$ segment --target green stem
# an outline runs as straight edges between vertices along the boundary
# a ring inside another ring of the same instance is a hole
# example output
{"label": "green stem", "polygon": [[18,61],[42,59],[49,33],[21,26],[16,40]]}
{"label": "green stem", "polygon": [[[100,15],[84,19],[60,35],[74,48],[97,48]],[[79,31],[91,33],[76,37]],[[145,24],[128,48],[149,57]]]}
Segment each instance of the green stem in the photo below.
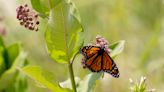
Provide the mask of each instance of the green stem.
{"label": "green stem", "polygon": [[76,86],[75,81],[73,69],[73,63],[71,61],[68,66],[69,68],[69,73],[71,81],[72,87],[74,92],[78,92],[76,90]]}
{"label": "green stem", "polygon": [[74,91],[75,92],[77,92],[76,87],[74,75],[73,68],[73,63],[75,58],[79,53],[78,51],[74,56],[72,60],[69,64],[68,66],[69,68],[69,73],[71,81],[72,87]]}

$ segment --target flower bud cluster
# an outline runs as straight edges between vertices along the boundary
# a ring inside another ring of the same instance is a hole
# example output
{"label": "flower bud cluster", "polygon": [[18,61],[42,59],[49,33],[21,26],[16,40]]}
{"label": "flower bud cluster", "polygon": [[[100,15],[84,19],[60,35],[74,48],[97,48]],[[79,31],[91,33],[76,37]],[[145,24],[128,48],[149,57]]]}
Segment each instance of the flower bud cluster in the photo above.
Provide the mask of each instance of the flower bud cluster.
{"label": "flower bud cluster", "polygon": [[105,51],[109,53],[110,53],[109,44],[109,42],[104,38],[98,35],[96,37],[96,46],[98,46],[102,48],[104,48]]}
{"label": "flower bud cluster", "polygon": [[17,14],[17,18],[20,22],[20,26],[21,25],[28,29],[34,31],[32,30],[38,31],[38,27],[39,23],[38,18],[38,14],[31,10],[29,8],[27,4],[23,5],[20,5],[16,10]]}

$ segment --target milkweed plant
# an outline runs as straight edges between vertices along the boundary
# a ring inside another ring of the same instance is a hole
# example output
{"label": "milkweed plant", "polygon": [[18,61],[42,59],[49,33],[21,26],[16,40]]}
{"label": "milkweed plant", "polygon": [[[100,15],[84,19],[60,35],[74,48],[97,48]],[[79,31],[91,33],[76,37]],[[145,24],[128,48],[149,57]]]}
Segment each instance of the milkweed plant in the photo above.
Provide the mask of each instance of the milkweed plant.
{"label": "milkweed plant", "polygon": [[153,92],[156,90],[154,89],[147,90],[146,85],[146,77],[144,76],[142,76],[139,81],[135,81],[130,78],[129,80],[131,84],[131,87],[130,88],[132,92]]}
{"label": "milkweed plant", "polygon": [[[45,76],[41,73],[45,72],[38,66],[33,66],[29,65],[19,69],[22,72],[26,75],[34,80],[45,88],[49,89],[52,92],[92,92],[96,81],[97,80],[103,75],[103,72],[93,73],[91,72],[82,79],[81,79],[77,76],[75,76],[74,72],[73,63],[75,59],[79,53],[79,49],[83,47],[86,33],[81,22],[80,16],[78,11],[74,3],[70,0],[31,0],[31,3],[32,7],[30,7],[26,4],[18,6],[16,10],[17,14],[16,18],[20,21],[20,25],[23,26],[29,30],[34,31],[44,31],[45,33],[45,40],[46,46],[48,53],[52,59],[56,62],[64,65],[64,64],[68,65],[69,78],[65,80],[67,81],[61,82],[57,82],[60,84],[55,84],[45,78]],[[105,49],[106,48],[112,58],[116,57],[119,54],[123,51],[124,47],[124,40],[121,40],[114,43],[106,45]],[[145,92],[143,91],[132,91],[135,92]],[[41,22],[43,27],[39,27]],[[82,60],[80,61],[75,61],[78,62],[84,61]]]}

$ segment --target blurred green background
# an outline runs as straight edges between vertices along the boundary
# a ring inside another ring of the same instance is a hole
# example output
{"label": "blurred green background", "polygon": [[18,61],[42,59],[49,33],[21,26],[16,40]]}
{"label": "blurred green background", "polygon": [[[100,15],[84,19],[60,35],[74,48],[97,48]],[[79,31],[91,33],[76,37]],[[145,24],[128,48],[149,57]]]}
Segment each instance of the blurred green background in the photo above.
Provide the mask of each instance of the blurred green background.
{"label": "blurred green background", "polygon": [[[130,88],[129,77],[135,80],[140,78],[142,76],[147,76],[147,88],[150,89],[155,88],[157,92],[163,92],[164,90],[164,43],[164,21],[163,17],[164,13],[164,0],[73,0],[76,6],[79,10],[81,16],[82,24],[84,28],[86,36],[85,40],[85,44],[89,43],[94,42],[96,35],[100,35],[107,39],[111,43],[121,40],[125,40],[125,47],[124,51],[114,59],[120,71],[120,78],[116,79],[111,77],[109,74],[105,74],[104,78],[102,78],[98,81],[96,85],[95,92],[130,92]],[[66,80],[69,76],[68,72],[67,65],[62,65],[55,62],[50,58],[47,52],[45,45],[44,35],[44,31],[40,30],[38,32],[26,30],[26,29],[19,25],[19,22],[16,18],[16,7],[20,4],[26,3],[30,4],[29,0],[0,0],[0,18],[2,18],[2,21],[0,21],[0,27],[6,29],[6,35],[3,36],[6,44],[9,45],[16,42],[21,42],[25,51],[28,53],[28,60],[31,65],[37,65],[42,67],[46,71],[53,74],[51,78],[53,82],[57,82]],[[76,58],[76,62],[74,63],[75,75],[83,78],[87,74],[91,72],[87,69],[83,69],[81,65],[81,54]],[[29,85],[28,92],[50,92],[43,88],[36,86],[34,82],[30,79],[28,79]],[[40,29],[42,29],[44,25],[40,24]]]}

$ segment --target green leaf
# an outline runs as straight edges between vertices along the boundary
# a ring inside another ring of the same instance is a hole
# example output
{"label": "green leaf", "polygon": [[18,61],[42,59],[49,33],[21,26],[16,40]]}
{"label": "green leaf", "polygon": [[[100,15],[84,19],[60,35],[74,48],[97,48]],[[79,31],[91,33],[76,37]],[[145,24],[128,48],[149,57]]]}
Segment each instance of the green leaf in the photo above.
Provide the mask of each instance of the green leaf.
{"label": "green leaf", "polygon": [[11,84],[5,89],[2,91],[9,92],[28,92],[26,91],[27,89],[27,80],[25,76],[25,75],[19,73]]}
{"label": "green leaf", "polygon": [[79,86],[77,90],[79,91],[77,92],[93,92],[93,87],[94,87],[97,80],[102,76],[103,72],[99,72],[101,73],[91,73],[86,76],[81,82],[80,80]]}
{"label": "green leaf", "polygon": [[126,41],[122,40],[117,42],[116,42],[110,45],[109,47],[111,50],[110,56],[111,55],[113,57],[117,56],[119,54],[123,51],[125,42]]}
{"label": "green leaf", "polygon": [[43,8],[43,6],[41,4],[40,0],[31,0],[32,7],[37,11],[41,13],[47,12],[45,11],[47,10],[48,12],[48,9]]}
{"label": "green leaf", "polygon": [[81,22],[80,15],[80,14],[74,3],[70,0],[68,0],[68,4],[72,7],[70,10],[71,14],[80,22]]}
{"label": "green leaf", "polygon": [[82,27],[78,19],[74,16],[72,11],[74,7],[69,3],[65,1],[62,1],[50,11],[50,18],[48,22],[48,24],[45,35],[48,51],[49,52],[51,57],[56,61],[60,63],[65,63],[69,62],[72,57],[73,57],[74,53],[77,53],[80,47],[79,47],[82,43],[84,41],[79,42],[80,36],[82,31]]}
{"label": "green leaf", "polygon": [[[21,47],[18,43],[10,45],[9,47],[5,47],[4,42],[3,44],[3,40],[4,39],[0,38],[0,84],[4,84],[0,86],[0,92],[2,91],[9,92],[24,92],[27,87],[23,86],[26,84],[27,85],[26,79],[24,79],[22,80],[22,78],[18,77],[19,75],[18,71],[17,71],[16,67],[20,67],[25,65],[26,63],[25,58],[26,60],[26,55],[22,50],[21,52]],[[16,84],[20,84],[21,84],[21,88],[20,85],[18,86],[20,87],[16,86]],[[19,90],[20,91],[17,90],[18,88],[22,90],[21,91]],[[22,82],[18,81],[19,80],[21,80],[21,81]]]}
{"label": "green leaf", "polygon": [[5,55],[5,60],[7,69],[10,68],[17,57],[19,55],[21,47],[20,48],[20,44],[16,43],[14,44],[13,44],[6,48],[4,55]]}
{"label": "green leaf", "polygon": [[48,16],[51,6],[53,8],[54,7],[63,0],[31,0],[32,7],[38,12],[40,13],[40,16],[44,18]]}
{"label": "green leaf", "polygon": [[0,77],[1,75],[5,70],[7,68],[5,67],[5,63],[3,55],[4,51],[4,47],[0,45]]}
{"label": "green leaf", "polygon": [[22,69],[19,70],[24,73],[38,83],[40,83],[38,84],[46,88],[47,88],[53,92],[69,92],[71,91],[67,89],[63,89],[59,87],[59,86],[54,84],[49,81],[47,81],[47,80],[43,74],[43,72],[40,67],[36,66],[27,66]]}
{"label": "green leaf", "polygon": [[[42,17],[46,17],[48,13],[49,9],[48,11],[48,7],[42,4],[41,0],[31,0],[32,7],[38,12],[39,12]],[[42,1],[43,1],[44,0],[42,0]],[[47,0],[47,1],[48,1],[49,0]]]}
{"label": "green leaf", "polygon": [[0,77],[1,75],[5,70],[6,68],[4,59],[4,55],[3,55],[5,47],[4,46],[3,40],[0,36]]}
{"label": "green leaf", "polygon": [[11,86],[13,82],[14,82],[16,77],[17,77],[18,71],[17,72],[17,67],[21,67],[25,65],[26,61],[25,63],[26,59],[26,52],[25,54],[22,50],[15,60],[12,65],[11,68],[10,68],[6,71],[0,76],[0,84],[4,84],[0,86],[0,91],[6,89]]}
{"label": "green leaf", "polygon": [[25,75],[20,72],[19,73],[15,81],[12,86],[14,86],[15,92],[26,92],[26,90],[28,86],[27,79]]}

